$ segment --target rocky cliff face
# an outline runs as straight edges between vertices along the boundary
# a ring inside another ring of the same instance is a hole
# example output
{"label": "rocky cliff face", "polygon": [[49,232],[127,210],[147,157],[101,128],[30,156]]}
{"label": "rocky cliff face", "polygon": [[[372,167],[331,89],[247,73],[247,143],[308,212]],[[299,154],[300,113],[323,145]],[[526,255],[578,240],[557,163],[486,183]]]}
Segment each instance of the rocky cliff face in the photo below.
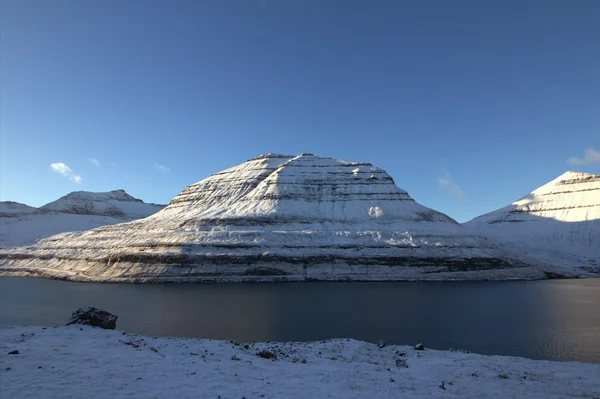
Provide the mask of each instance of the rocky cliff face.
{"label": "rocky cliff face", "polygon": [[464,225],[473,233],[485,235],[505,245],[517,248],[542,261],[566,267],[583,267],[591,271],[600,270],[600,175],[569,171],[522,198],[505,207],[476,218]]}
{"label": "rocky cliff face", "polygon": [[536,262],[528,263],[484,238],[470,233],[448,216],[418,204],[403,190],[397,187],[386,172],[368,163],[338,160],[306,154],[295,156],[266,154],[211,176],[186,188],[164,209],[148,218],[78,233],[65,233],[41,240],[35,247],[0,251],[0,272],[6,274],[35,275],[76,280],[145,282],[172,281],[387,280],[544,278],[545,274]]}
{"label": "rocky cliff face", "polygon": [[87,230],[102,226],[126,222],[148,216],[162,209],[165,205],[148,204],[127,194],[123,189],[109,192],[99,193],[81,191],[71,193],[39,208],[31,207],[27,205],[9,201],[0,203],[0,246],[16,246],[33,244],[36,240],[62,232]]}

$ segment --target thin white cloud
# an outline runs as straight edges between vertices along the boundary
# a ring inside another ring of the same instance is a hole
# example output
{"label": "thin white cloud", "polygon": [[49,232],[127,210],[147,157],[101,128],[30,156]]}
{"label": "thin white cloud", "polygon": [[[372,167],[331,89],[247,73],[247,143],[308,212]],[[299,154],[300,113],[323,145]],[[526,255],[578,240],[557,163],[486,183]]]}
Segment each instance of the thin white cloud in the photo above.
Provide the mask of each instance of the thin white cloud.
{"label": "thin white cloud", "polygon": [[66,176],[72,173],[72,169],[67,165],[61,162],[57,163],[52,163],[50,166],[53,171],[60,174],[64,176]]}
{"label": "thin white cloud", "polygon": [[170,172],[170,168],[167,166],[156,163],[154,165],[157,170],[163,172]]}
{"label": "thin white cloud", "polygon": [[88,159],[91,164],[97,167],[99,167],[101,165],[99,160],[95,158],[90,158]]}
{"label": "thin white cloud", "polygon": [[82,179],[83,178],[79,175],[75,174],[71,168],[67,165],[65,163],[60,162],[56,163],[51,163],[50,167],[52,171],[59,174],[68,179],[73,181],[77,184],[81,183]]}
{"label": "thin white cloud", "polygon": [[584,158],[573,157],[569,158],[568,162],[572,164],[587,165],[596,163],[600,163],[600,151],[596,150],[592,148],[589,148],[584,151]]}
{"label": "thin white cloud", "polygon": [[438,177],[438,186],[449,193],[458,198],[462,198],[464,196],[464,192],[460,186],[455,182],[447,171],[443,171],[442,176]]}

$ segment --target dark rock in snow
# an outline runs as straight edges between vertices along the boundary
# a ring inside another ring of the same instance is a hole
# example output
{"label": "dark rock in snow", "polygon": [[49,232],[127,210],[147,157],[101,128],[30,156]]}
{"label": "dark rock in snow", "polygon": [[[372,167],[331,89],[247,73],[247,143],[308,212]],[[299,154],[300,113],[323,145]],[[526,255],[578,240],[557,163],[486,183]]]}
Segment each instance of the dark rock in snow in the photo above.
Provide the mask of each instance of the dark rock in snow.
{"label": "dark rock in snow", "polygon": [[419,343],[414,346],[415,351],[416,350],[424,350],[425,348],[423,344],[421,343]]}
{"label": "dark rock in snow", "polygon": [[19,350],[14,350],[7,353],[10,355],[18,355],[20,353]]}
{"label": "dark rock in snow", "polygon": [[104,329],[115,329],[118,316],[94,307],[84,307],[76,310],[73,314],[67,325],[76,324],[86,325],[103,328]]}
{"label": "dark rock in snow", "polygon": [[406,359],[397,359],[396,358],[395,363],[398,368],[408,368],[408,364]]}
{"label": "dark rock in snow", "polygon": [[382,349],[383,348],[386,346],[386,342],[382,340],[379,340],[377,344],[378,348]]}
{"label": "dark rock in snow", "polygon": [[277,359],[277,355],[273,352],[267,350],[263,350],[259,352],[258,351],[257,356],[267,359],[272,359],[276,360]]}

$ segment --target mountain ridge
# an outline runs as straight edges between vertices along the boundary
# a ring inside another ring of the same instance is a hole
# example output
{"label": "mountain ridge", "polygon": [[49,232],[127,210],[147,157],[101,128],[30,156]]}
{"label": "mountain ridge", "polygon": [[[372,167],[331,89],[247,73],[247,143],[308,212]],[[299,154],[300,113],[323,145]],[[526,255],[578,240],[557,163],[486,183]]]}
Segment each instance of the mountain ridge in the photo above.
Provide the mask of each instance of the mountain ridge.
{"label": "mountain ridge", "polygon": [[568,171],[534,190],[529,194],[504,207],[477,217],[463,225],[475,233],[484,235],[506,246],[515,247],[542,261],[554,263],[569,267],[581,267],[588,270],[600,270],[600,175],[589,173]]}
{"label": "mountain ridge", "polygon": [[185,188],[162,210],[144,219],[82,232],[61,234],[42,240],[34,247],[0,251],[0,272],[85,281],[126,282],[192,281],[197,282],[342,280],[346,281],[484,279],[546,279],[545,265],[502,248],[486,238],[470,232],[448,216],[419,204],[383,170],[366,162],[340,160],[304,153],[294,156],[268,153],[216,173]]}
{"label": "mountain ridge", "polygon": [[12,201],[0,201],[0,246],[17,246],[33,244],[37,240],[51,235],[69,231],[86,230],[106,225],[120,223],[148,216],[163,208],[165,205],[150,204],[127,194],[123,189],[106,192],[100,192],[78,191],[70,193],[38,208]]}

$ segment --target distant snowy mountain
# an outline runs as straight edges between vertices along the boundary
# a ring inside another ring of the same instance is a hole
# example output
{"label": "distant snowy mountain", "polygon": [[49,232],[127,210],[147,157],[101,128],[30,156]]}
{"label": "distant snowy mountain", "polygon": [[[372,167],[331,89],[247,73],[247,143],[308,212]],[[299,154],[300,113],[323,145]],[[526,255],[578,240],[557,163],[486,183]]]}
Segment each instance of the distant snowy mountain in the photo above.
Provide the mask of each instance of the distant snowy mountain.
{"label": "distant snowy mountain", "polygon": [[37,211],[37,208],[29,206],[25,204],[17,202],[9,201],[0,201],[0,217],[15,217],[19,215],[23,215],[32,213]]}
{"label": "distant snowy mountain", "polygon": [[466,228],[475,233],[485,235],[512,248],[516,248],[541,261],[565,267],[583,267],[591,270],[600,269],[600,175],[569,171],[508,206],[478,217],[465,224]]}
{"label": "distant snowy mountain", "polygon": [[148,204],[127,194],[123,189],[109,192],[99,193],[81,191],[71,193],[57,200],[38,208],[11,201],[0,202],[0,246],[19,246],[32,244],[38,239],[60,233],[87,230],[102,226],[126,222],[148,216],[162,209],[164,205]]}
{"label": "distant snowy mountain", "polygon": [[146,203],[139,199],[135,198],[128,194],[123,190],[117,190],[108,192],[91,192],[79,191],[70,193],[60,198],[41,207],[40,210],[76,214],[106,216],[134,219],[146,217],[164,208],[164,205]]}
{"label": "distant snowy mountain", "polygon": [[332,159],[306,154],[296,155],[266,154],[211,176],[186,188],[164,209],[147,218],[113,226],[106,226],[85,232],[61,234],[42,240],[32,247],[0,251],[0,275],[29,275],[87,281],[144,282],[171,281],[268,281],[365,280],[534,279],[547,277],[539,262],[519,256],[481,236],[472,233],[446,215],[418,204],[383,170],[368,163]]}

